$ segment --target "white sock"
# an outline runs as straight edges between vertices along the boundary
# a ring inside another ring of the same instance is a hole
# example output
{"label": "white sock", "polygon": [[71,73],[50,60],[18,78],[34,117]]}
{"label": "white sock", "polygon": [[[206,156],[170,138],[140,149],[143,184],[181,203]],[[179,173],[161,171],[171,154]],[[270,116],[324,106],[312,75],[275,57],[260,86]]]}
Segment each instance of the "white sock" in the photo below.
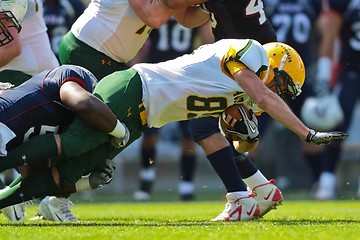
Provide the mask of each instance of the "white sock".
{"label": "white sock", "polygon": [[256,173],[249,177],[242,180],[247,184],[247,186],[251,189],[252,189],[262,184],[268,183],[270,181],[258,170]]}
{"label": "white sock", "polygon": [[249,196],[249,192],[247,191],[238,191],[236,192],[231,192],[233,195],[234,193],[234,195],[237,199],[242,198],[248,197]]}

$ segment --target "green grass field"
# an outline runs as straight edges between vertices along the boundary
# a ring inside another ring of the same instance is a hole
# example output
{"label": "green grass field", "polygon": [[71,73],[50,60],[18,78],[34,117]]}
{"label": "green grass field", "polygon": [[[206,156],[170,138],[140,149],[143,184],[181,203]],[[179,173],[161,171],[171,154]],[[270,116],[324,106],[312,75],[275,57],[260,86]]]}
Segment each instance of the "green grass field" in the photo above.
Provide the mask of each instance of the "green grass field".
{"label": "green grass field", "polygon": [[351,240],[360,239],[360,201],[356,200],[321,202],[288,200],[276,210],[271,211],[261,219],[244,222],[234,222],[214,223],[209,221],[223,210],[225,201],[212,201],[182,202],[124,203],[101,203],[93,204],[76,203],[73,212],[80,220],[79,224],[63,223],[55,223],[43,220],[37,221],[28,220],[36,214],[37,206],[31,206],[26,208],[27,219],[24,223],[18,224],[9,223],[5,217],[0,215],[0,240],[15,239],[47,239],[51,240],[58,239],[127,239],[132,240],[139,239],[143,240],[154,239],[158,240],[167,239],[171,240],[184,239],[188,240],[193,239],[237,239],[242,240],[255,239],[259,240],[266,239],[287,239],[296,240],[319,239],[323,240],[330,239],[342,239]]}

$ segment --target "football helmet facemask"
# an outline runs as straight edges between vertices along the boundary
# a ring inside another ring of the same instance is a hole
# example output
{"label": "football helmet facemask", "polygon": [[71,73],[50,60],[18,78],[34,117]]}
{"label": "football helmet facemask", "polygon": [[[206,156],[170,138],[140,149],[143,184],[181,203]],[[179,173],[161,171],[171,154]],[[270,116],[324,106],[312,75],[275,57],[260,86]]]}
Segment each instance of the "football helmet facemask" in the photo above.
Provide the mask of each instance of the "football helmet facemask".
{"label": "football helmet facemask", "polygon": [[288,45],[284,43],[278,42],[273,42],[262,45],[264,48],[268,56],[269,62],[269,66],[268,70],[263,72],[260,77],[268,88],[275,88],[279,96],[284,97],[285,94],[290,96],[293,99],[297,97],[301,92],[301,87],[303,86],[305,79],[305,68],[302,60],[300,56],[295,49]]}
{"label": "football helmet facemask", "polygon": [[28,5],[28,1],[26,0],[0,0],[0,47],[9,43],[14,39],[8,29],[12,27],[14,27],[19,33],[21,30],[21,24],[26,13]]}

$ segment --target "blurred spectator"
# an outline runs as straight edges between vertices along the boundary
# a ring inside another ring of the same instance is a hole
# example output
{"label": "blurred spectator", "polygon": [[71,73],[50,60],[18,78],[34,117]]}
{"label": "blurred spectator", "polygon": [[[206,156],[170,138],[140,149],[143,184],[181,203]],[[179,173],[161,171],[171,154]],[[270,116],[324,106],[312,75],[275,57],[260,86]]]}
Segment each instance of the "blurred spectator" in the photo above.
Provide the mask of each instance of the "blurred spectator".
{"label": "blurred spectator", "polygon": [[59,44],[62,38],[70,29],[72,25],[75,21],[82,13],[85,9],[84,3],[80,0],[44,0],[44,18],[46,25],[48,29],[47,31],[50,41],[52,50],[58,58],[58,52]]}
{"label": "blurred spectator", "polygon": [[[314,89],[317,89],[314,109],[321,109],[326,117],[334,120],[336,116],[332,115],[330,111],[334,109],[334,104],[330,105],[323,104],[324,100],[329,99],[328,96],[336,96],[344,116],[343,121],[332,128],[341,131],[348,131],[352,120],[355,107],[360,95],[360,65],[359,61],[360,57],[360,39],[359,35],[360,11],[360,0],[354,0],[346,1],[340,0],[326,0],[327,7],[325,14],[321,14],[320,25],[321,39],[318,69],[317,76]],[[319,200],[327,200],[335,198],[336,194],[336,180],[335,171],[340,159],[341,153],[341,142],[335,142],[325,147],[322,158],[321,173],[319,180],[319,186],[315,194],[315,198]],[[330,82],[331,74],[334,69],[339,70],[333,83]],[[339,68],[332,68],[335,59],[337,59]],[[314,112],[314,117],[322,118]],[[325,109],[320,107],[325,105]]]}
{"label": "blurred spectator", "polygon": [[[132,61],[132,65],[136,62],[145,62],[154,63],[173,59],[184,54],[189,53],[200,44],[213,42],[214,41],[209,22],[198,28],[191,29],[183,27],[172,17],[168,22],[164,24],[158,29],[154,29],[151,33],[149,38],[146,44],[137,56]],[[134,194],[134,201],[146,201],[150,200],[151,194],[156,176],[156,144],[159,138],[159,129],[151,128],[144,132],[141,145],[141,167],[139,175],[139,189]],[[181,132],[181,137],[182,153],[180,159],[180,180],[178,189],[178,193],[181,200],[186,201],[194,200],[194,186],[193,181],[196,164],[196,144],[192,139],[188,127],[188,121],[180,121],[179,125]]]}

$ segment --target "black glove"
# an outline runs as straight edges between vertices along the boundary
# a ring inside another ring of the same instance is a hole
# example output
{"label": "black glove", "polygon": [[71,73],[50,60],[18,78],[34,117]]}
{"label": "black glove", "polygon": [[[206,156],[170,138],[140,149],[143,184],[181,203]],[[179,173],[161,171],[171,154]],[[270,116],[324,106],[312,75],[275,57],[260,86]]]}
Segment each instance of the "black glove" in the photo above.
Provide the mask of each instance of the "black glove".
{"label": "black glove", "polygon": [[113,136],[111,138],[111,145],[116,148],[121,148],[125,147],[128,142],[130,138],[130,132],[126,126],[126,125],[122,123],[125,128],[125,134],[122,138],[118,138]]}
{"label": "black glove", "polygon": [[340,140],[344,139],[349,135],[345,133],[337,131],[327,132],[317,132],[313,130],[310,130],[306,138],[306,142],[307,142],[318,145],[324,144],[328,144],[333,140]]}
{"label": "black glove", "polygon": [[92,189],[101,188],[106,184],[109,184],[113,178],[113,175],[116,168],[111,160],[107,159],[106,162],[106,164],[103,170],[102,171],[92,172],[89,177],[90,185]]}

